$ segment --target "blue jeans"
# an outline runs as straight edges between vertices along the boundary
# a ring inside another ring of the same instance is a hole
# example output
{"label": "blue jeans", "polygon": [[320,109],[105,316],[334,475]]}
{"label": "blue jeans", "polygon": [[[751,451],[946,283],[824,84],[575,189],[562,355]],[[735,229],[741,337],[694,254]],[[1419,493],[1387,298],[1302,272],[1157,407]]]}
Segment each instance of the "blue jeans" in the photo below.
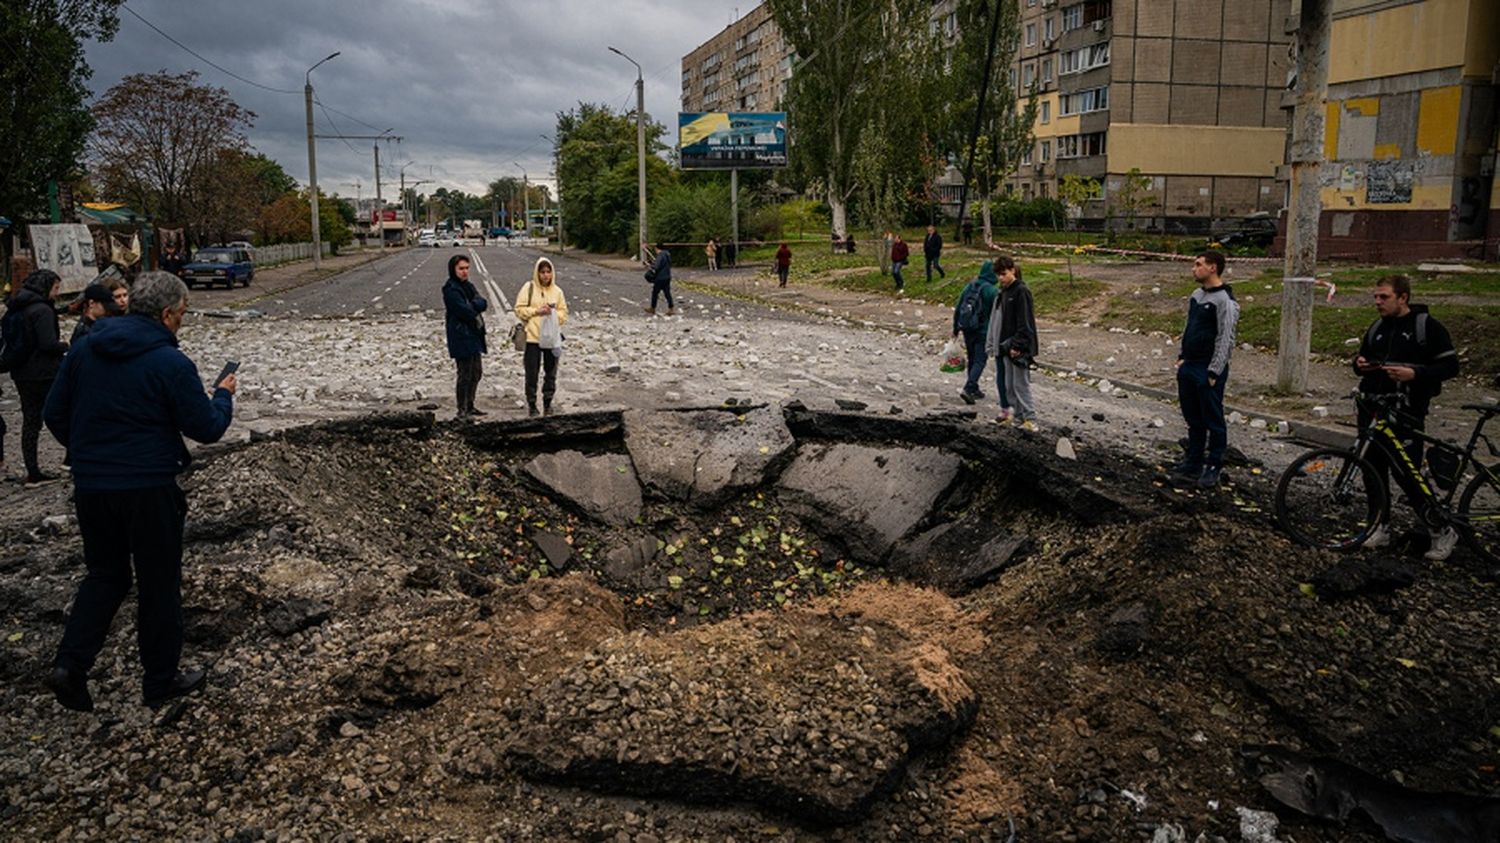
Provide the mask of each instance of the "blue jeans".
{"label": "blue jeans", "polygon": [[896,289],[901,290],[904,286],[904,280],[902,276],[902,269],[905,265],[907,261],[893,261],[891,269],[896,283]]}
{"label": "blue jeans", "polygon": [[1208,384],[1209,375],[1207,364],[1183,362],[1177,369],[1178,394],[1182,414],[1188,428],[1188,445],[1184,460],[1188,466],[1222,466],[1224,454],[1227,447],[1227,430],[1223,405],[1223,398],[1229,371],[1227,366],[1213,385]]}
{"label": "blue jeans", "polygon": [[975,396],[983,394],[978,386],[980,378],[983,374],[987,361],[985,350],[985,342],[986,332],[981,330],[964,330],[962,333],[968,358],[967,371],[967,378],[964,388],[964,392]]}

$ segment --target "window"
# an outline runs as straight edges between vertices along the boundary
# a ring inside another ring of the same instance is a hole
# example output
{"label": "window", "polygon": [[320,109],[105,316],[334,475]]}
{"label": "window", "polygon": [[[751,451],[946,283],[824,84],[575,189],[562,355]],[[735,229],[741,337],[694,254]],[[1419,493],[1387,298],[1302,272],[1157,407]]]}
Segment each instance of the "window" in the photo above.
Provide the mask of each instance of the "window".
{"label": "window", "polygon": [[1042,59],[1041,66],[1041,79],[1044,83],[1052,81],[1052,61],[1050,58]]}
{"label": "window", "polygon": [[1036,80],[1036,68],[1035,64],[1029,63],[1024,68],[1024,86],[1028,88],[1032,87]]}
{"label": "window", "polygon": [[1051,140],[1042,140],[1040,146],[1040,161],[1045,164],[1051,160],[1052,144]]}
{"label": "window", "polygon": [[1046,182],[1042,182],[1039,186],[1039,196],[1042,198],[1049,198],[1049,184]]}
{"label": "window", "polygon": [[1062,17],[1062,31],[1066,32],[1082,28],[1084,24],[1083,17],[1083,4],[1076,4],[1063,10]]}
{"label": "window", "polygon": [[1057,139],[1056,155],[1058,159],[1086,157],[1106,154],[1106,132],[1095,132],[1085,134],[1062,136]]}
{"label": "window", "polygon": [[1056,19],[1052,17],[1048,17],[1044,23],[1044,36],[1048,41],[1055,39],[1056,35],[1055,30],[1055,25]]}
{"label": "window", "polygon": [[1025,44],[1027,47],[1036,45],[1036,39],[1037,31],[1035,23],[1027,23],[1025,29]]}
{"label": "window", "polygon": [[1038,0],[1027,0],[1027,7],[1035,7]]}
{"label": "window", "polygon": [[1030,166],[1032,163],[1032,150],[1028,148],[1022,153],[1021,162],[1021,166]]}
{"label": "window", "polygon": [[1064,51],[1061,55],[1059,62],[1059,75],[1086,71],[1098,67],[1108,65],[1110,61],[1109,42],[1104,42],[1074,50]]}
{"label": "window", "polygon": [[1039,118],[1041,123],[1045,124],[1050,122],[1051,116],[1051,100],[1046,101],[1042,101],[1039,106]]}
{"label": "window", "polygon": [[1103,87],[1088,89],[1074,93],[1061,95],[1060,117],[1108,109],[1108,85]]}

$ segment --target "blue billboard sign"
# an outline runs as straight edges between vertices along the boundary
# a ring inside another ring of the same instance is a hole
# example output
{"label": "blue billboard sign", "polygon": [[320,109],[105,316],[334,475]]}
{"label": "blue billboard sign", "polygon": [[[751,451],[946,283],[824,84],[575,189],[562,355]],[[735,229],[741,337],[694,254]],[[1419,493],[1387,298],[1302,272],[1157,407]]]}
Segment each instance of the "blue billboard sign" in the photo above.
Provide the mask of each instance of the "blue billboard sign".
{"label": "blue billboard sign", "polygon": [[727,112],[702,113],[679,113],[679,146],[680,164],[683,169],[743,169],[787,167],[786,134],[786,112],[731,113]]}

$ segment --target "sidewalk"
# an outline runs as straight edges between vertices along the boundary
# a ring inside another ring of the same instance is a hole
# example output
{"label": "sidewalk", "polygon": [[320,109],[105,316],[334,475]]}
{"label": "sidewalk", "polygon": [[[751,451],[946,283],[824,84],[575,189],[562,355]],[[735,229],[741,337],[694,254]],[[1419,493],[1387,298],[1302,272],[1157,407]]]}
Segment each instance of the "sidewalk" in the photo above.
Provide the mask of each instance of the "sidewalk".
{"label": "sidewalk", "polygon": [[[674,268],[674,281],[718,294],[754,300],[772,306],[826,316],[839,316],[866,327],[921,335],[932,342],[933,357],[951,334],[952,303],[933,303],[881,293],[855,292],[805,280],[780,289],[773,275],[765,267],[743,267],[710,272],[703,268]],[[1049,376],[1096,383],[1102,379],[1125,391],[1176,401],[1175,363],[1179,337],[1126,331],[1119,328],[1042,320],[1039,324],[1041,338],[1040,366]],[[1226,410],[1240,414],[1239,423],[1288,421],[1299,437],[1332,444],[1349,440],[1354,434],[1354,411],[1349,395],[1358,382],[1347,365],[1314,360],[1310,365],[1307,391],[1296,397],[1276,394],[1277,362],[1275,353],[1242,346],[1234,351],[1226,397]],[[1445,384],[1442,396],[1435,400],[1428,421],[1428,433],[1445,439],[1467,439],[1476,415],[1460,406],[1467,403],[1492,403],[1497,397],[1495,390],[1456,379]],[[629,258],[570,252],[575,257],[606,268],[633,271],[640,267]]]}

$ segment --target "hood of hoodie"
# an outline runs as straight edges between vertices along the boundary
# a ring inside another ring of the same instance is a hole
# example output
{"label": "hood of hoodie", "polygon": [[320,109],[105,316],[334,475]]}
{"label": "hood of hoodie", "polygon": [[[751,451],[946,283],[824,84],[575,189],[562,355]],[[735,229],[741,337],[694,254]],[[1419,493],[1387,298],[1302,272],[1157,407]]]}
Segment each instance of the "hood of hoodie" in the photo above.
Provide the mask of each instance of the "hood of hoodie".
{"label": "hood of hoodie", "polygon": [[533,267],[531,278],[532,284],[538,288],[543,288],[540,282],[539,275],[540,266],[545,263],[553,268],[553,284],[556,284],[556,269],[554,264],[546,257],[539,257]]}
{"label": "hood of hoodie", "polygon": [[998,277],[994,271],[993,266],[993,262],[987,260],[982,263],[977,278],[977,280],[982,284],[998,285]]}
{"label": "hood of hoodie", "polygon": [[177,338],[165,325],[147,316],[136,314],[128,314],[97,321],[89,332],[87,340],[94,351],[102,356],[123,359],[133,358],[164,346],[178,346]]}

